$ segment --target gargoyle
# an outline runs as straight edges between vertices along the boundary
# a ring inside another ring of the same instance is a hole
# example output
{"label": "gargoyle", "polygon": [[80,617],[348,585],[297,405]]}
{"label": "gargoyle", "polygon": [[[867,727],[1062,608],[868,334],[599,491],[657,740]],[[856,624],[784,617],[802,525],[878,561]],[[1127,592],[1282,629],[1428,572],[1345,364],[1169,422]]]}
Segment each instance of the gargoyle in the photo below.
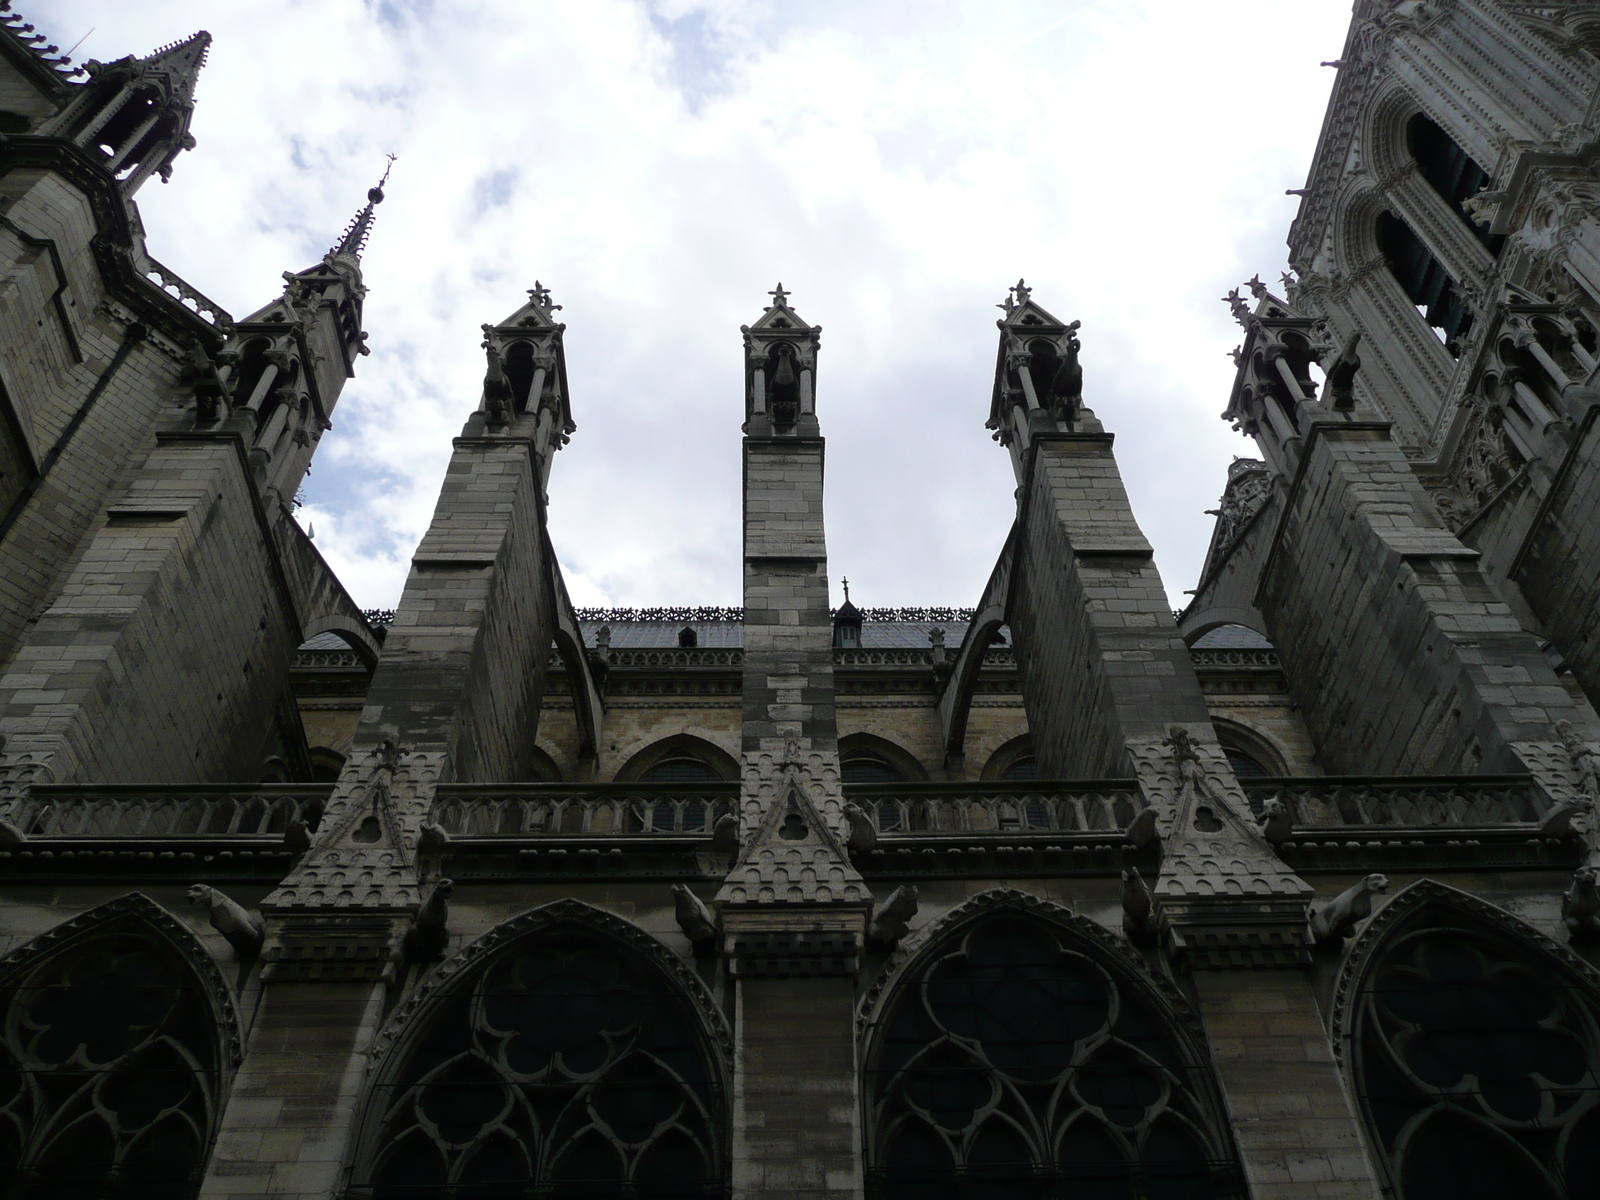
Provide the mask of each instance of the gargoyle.
{"label": "gargoyle", "polygon": [[1070,421],[1075,417],[1082,400],[1083,371],[1079,359],[1080,342],[1074,332],[1080,325],[1080,321],[1073,321],[1068,327],[1068,340],[1067,349],[1051,383],[1048,403],[1057,417]]}
{"label": "gargoyle", "polygon": [[260,915],[250,912],[221,892],[207,885],[198,884],[189,888],[187,895],[191,902],[208,907],[211,926],[226,939],[242,959],[254,958],[260,951],[265,938],[265,929]]}
{"label": "gargoyle", "polygon": [[891,948],[906,933],[909,921],[918,910],[918,892],[916,886],[908,884],[897,888],[882,902],[878,905],[869,926],[868,935],[870,941]]}
{"label": "gargoyle", "polygon": [[847,848],[853,853],[870,851],[876,847],[878,835],[870,817],[866,811],[853,802],[847,802],[844,807],[844,814],[849,826]]}
{"label": "gargoyle", "polygon": [[309,828],[305,820],[298,818],[290,822],[283,835],[284,848],[297,860],[307,852],[311,845],[311,836]]}
{"label": "gargoyle", "polygon": [[1130,845],[1136,848],[1147,845],[1156,839],[1158,833],[1157,824],[1158,819],[1155,807],[1147,807],[1136,814],[1125,832],[1125,836]]}
{"label": "gargoyle", "polygon": [[1600,941],[1600,888],[1597,884],[1597,870],[1586,865],[1575,872],[1571,884],[1562,899],[1562,917],[1571,941],[1579,943]]}
{"label": "gargoyle", "polygon": [[1349,336],[1339,354],[1326,368],[1327,392],[1333,408],[1340,411],[1348,411],[1354,408],[1353,382],[1362,362],[1355,351],[1362,335],[1358,329]]}
{"label": "gargoyle", "polygon": [[418,842],[419,854],[438,855],[447,849],[451,840],[449,833],[441,826],[431,821],[425,821],[420,828]]}
{"label": "gargoyle", "polygon": [[1121,900],[1123,911],[1123,930],[1129,941],[1137,943],[1148,940],[1155,932],[1153,917],[1153,896],[1138,870],[1126,867],[1122,872]]}
{"label": "gargoyle", "polygon": [[1549,838],[1559,838],[1578,831],[1574,826],[1574,819],[1587,814],[1592,814],[1594,810],[1594,803],[1586,797],[1581,797],[1575,800],[1566,801],[1553,805],[1541,819],[1538,830],[1539,836]]}
{"label": "gargoyle", "polygon": [[1350,934],[1356,923],[1372,914],[1372,894],[1387,891],[1389,884],[1387,877],[1381,874],[1373,873],[1338,895],[1315,915],[1310,925],[1317,944],[1339,941]]}
{"label": "gargoyle", "polygon": [[504,425],[509,418],[513,398],[510,383],[505,373],[500,352],[494,344],[486,343],[488,366],[484,381],[484,402],[488,425]]}
{"label": "gargoyle", "polygon": [[453,880],[442,877],[434,882],[405,935],[404,948],[406,958],[412,962],[433,962],[442,957],[449,941],[447,900],[453,891]]}
{"label": "gargoyle", "polygon": [[740,846],[738,818],[732,814],[724,814],[715,821],[712,832],[712,849],[717,852],[726,853],[736,853]]}
{"label": "gargoyle", "polygon": [[697,946],[714,941],[718,935],[715,917],[704,903],[686,885],[678,884],[671,888],[675,903],[675,919],[688,939]]}
{"label": "gargoyle", "polygon": [[1275,847],[1280,845],[1293,835],[1293,818],[1287,805],[1279,797],[1275,796],[1265,802],[1261,813],[1257,819],[1257,823],[1264,840]]}

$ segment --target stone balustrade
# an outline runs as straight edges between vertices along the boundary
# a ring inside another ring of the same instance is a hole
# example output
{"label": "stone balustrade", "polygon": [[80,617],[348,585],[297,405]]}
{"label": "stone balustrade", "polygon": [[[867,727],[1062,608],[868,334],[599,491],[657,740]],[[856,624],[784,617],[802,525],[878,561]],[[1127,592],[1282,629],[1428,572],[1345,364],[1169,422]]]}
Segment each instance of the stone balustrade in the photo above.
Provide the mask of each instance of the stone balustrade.
{"label": "stone balustrade", "polygon": [[1058,782],[926,783],[883,785],[845,785],[846,798],[864,809],[881,833],[889,835],[939,834],[943,833],[1114,832],[1124,829],[1147,804],[1133,780],[1108,780],[1085,783]]}
{"label": "stone balustrade", "polygon": [[1466,826],[1477,827],[1534,823],[1539,821],[1550,804],[1530,776],[1475,776],[1468,779],[1396,777],[1334,777],[1290,779],[1250,779],[1242,780],[1254,811],[1259,812],[1268,800],[1276,798],[1288,805],[1296,828],[1363,826],[1396,826],[1419,827]]}
{"label": "stone balustrade", "polygon": [[205,839],[259,837],[279,839],[296,819],[315,830],[332,784],[246,784],[197,786],[155,785],[35,785],[12,809],[5,819],[28,839]]}
{"label": "stone balustrade", "polygon": [[732,783],[663,784],[657,783],[465,785],[441,785],[430,818],[453,837],[498,836],[522,837],[583,836],[595,837],[654,836],[679,833],[708,838],[718,818],[736,812],[739,786]]}

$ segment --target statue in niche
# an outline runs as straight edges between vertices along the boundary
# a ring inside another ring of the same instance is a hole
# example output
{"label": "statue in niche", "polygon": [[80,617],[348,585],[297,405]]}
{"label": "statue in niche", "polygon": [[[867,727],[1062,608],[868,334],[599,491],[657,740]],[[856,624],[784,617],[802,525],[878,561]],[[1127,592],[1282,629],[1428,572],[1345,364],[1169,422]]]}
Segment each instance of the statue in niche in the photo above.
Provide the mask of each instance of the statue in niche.
{"label": "statue in niche", "polygon": [[1057,418],[1068,421],[1073,420],[1082,401],[1083,372],[1079,360],[1080,342],[1076,333],[1082,322],[1075,320],[1067,326],[1068,339],[1066,351],[1051,383],[1049,403]]}
{"label": "statue in niche", "polygon": [[799,371],[794,347],[786,342],[777,344],[768,360],[768,388],[772,417],[776,424],[793,424],[798,417],[800,404]]}
{"label": "statue in niche", "polygon": [[1351,333],[1337,356],[1326,368],[1327,393],[1335,410],[1349,411],[1354,408],[1353,386],[1355,377],[1361,365],[1361,360],[1357,354],[1356,349],[1362,334],[1358,330]]}

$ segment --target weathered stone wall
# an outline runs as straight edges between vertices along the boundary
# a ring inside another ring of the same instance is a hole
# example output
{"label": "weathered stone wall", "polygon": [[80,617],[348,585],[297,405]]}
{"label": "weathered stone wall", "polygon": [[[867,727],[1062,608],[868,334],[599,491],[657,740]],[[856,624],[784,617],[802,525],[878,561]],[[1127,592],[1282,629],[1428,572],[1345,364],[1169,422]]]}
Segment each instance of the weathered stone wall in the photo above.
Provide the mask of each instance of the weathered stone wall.
{"label": "weathered stone wall", "polygon": [[0,111],[18,114],[30,118],[35,122],[55,113],[55,103],[11,63],[0,58]]}
{"label": "weathered stone wall", "polygon": [[374,743],[389,729],[418,750],[444,750],[452,756],[454,777],[460,780],[517,780],[526,772],[548,663],[552,624],[540,495],[529,443],[521,438],[458,438],[429,532],[420,545],[373,681],[358,743]]}
{"label": "weathered stone wall", "polygon": [[1023,689],[1041,774],[1056,778],[1090,778],[1129,774],[1124,744],[1134,736],[1160,736],[1169,723],[1207,722],[1205,704],[1148,545],[1135,522],[1106,434],[1039,436],[1025,487],[1023,529],[1008,612],[1023,678]]}
{"label": "weathered stone wall", "polygon": [[254,776],[300,631],[235,438],[174,436],[162,440],[89,543],[59,595],[34,624],[0,684],[0,727],[10,753],[50,754],[56,781],[250,781]]}
{"label": "weathered stone wall", "polygon": [[745,456],[743,751],[780,750],[789,738],[800,738],[802,747],[825,752],[836,748],[832,639],[823,519],[823,444],[821,438],[747,438]]}
{"label": "weathered stone wall", "polygon": [[1316,424],[1257,598],[1326,771],[1352,774],[1461,773],[1523,770],[1511,742],[1549,740],[1552,722],[1565,717],[1587,724],[1548,662],[1475,561],[1476,554],[1451,535],[1384,424]]}
{"label": "weathered stone wall", "polygon": [[1600,401],[1599,397],[1587,409],[1569,459],[1546,502],[1545,516],[1530,538],[1514,578],[1532,610],[1544,624],[1544,632],[1560,652],[1589,698],[1600,698],[1600,519]]}
{"label": "weathered stone wall", "polygon": [[[32,459],[28,476],[46,467],[32,494],[0,514],[0,636],[0,668],[11,657],[27,627],[65,576],[108,496],[126,481],[126,473],[150,451],[152,433],[164,403],[174,396],[181,367],[176,347],[159,336],[129,342],[126,330],[132,316],[114,316],[88,244],[99,232],[86,196],[51,172],[17,169],[0,176],[0,272],[0,382]],[[52,298],[64,282],[59,303]],[[101,393],[89,404],[98,382]]]}

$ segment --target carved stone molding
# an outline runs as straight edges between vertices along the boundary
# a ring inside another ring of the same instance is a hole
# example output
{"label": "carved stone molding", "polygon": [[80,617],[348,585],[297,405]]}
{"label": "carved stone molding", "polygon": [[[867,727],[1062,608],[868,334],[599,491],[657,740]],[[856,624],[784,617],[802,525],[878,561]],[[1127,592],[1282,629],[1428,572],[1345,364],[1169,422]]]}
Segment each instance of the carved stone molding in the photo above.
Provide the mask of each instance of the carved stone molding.
{"label": "carved stone molding", "polygon": [[902,939],[881,967],[857,1005],[856,1022],[858,1036],[864,1040],[880,1021],[897,982],[928,952],[935,951],[963,927],[989,916],[1011,912],[1043,920],[1065,935],[1083,953],[1143,987],[1163,1004],[1164,1016],[1180,1026],[1202,1047],[1206,1040],[1204,1027],[1181,990],[1166,976],[1151,971],[1142,957],[1123,939],[1099,923],[1034,894],[1002,885],[979,893]]}
{"label": "carved stone molding", "polygon": [[370,1078],[394,1053],[403,1053],[408,1036],[424,1027],[426,1013],[458,982],[486,963],[488,959],[521,938],[564,925],[585,926],[641,954],[685,991],[704,1024],[704,1031],[721,1054],[725,1069],[732,1067],[733,1032],[715,998],[690,965],[632,922],[575,899],[565,898],[529,910],[501,923],[437,966],[397,1008],[374,1039],[368,1055],[367,1073]]}
{"label": "carved stone molding", "polygon": [[1435,906],[1452,911],[1551,960],[1552,964],[1600,1002],[1600,972],[1571,950],[1500,907],[1458,889],[1431,879],[1421,879],[1396,894],[1373,915],[1350,945],[1334,989],[1331,1040],[1336,1058],[1349,1070],[1348,1049],[1356,1016],[1354,1001],[1371,966],[1395,931],[1421,918],[1427,908]]}

